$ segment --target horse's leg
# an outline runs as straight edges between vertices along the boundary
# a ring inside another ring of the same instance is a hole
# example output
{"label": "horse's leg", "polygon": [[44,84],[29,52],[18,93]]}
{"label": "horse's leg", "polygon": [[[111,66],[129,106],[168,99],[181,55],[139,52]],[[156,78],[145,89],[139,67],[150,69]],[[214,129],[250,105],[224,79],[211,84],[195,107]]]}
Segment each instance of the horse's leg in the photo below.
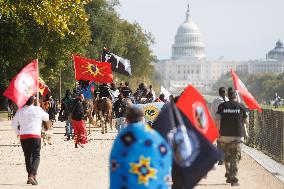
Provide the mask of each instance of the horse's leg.
{"label": "horse's leg", "polygon": [[110,127],[112,131],[113,129],[113,119],[112,112],[110,111],[109,115]]}
{"label": "horse's leg", "polygon": [[106,120],[104,124],[105,126],[105,133],[109,132],[107,130],[107,128],[108,122]]}
{"label": "horse's leg", "polygon": [[88,123],[89,127],[89,130],[88,135],[92,134],[91,133],[91,128],[90,119],[89,121],[89,125]]}
{"label": "horse's leg", "polygon": [[107,133],[108,119],[108,113],[107,111],[104,115],[104,121],[105,133]]}
{"label": "horse's leg", "polygon": [[104,130],[104,118],[102,114],[102,111],[99,112],[100,120],[100,125],[102,129],[101,133],[104,134],[105,133]]}

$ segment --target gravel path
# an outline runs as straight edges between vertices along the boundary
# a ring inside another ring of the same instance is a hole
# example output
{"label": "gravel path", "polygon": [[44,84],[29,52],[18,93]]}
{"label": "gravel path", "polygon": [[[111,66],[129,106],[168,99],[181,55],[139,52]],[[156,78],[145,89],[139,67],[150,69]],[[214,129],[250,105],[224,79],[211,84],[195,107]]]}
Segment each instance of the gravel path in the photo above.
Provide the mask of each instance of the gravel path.
{"label": "gravel path", "polygon": [[[54,144],[43,146],[41,152],[41,160],[38,175],[38,179],[39,185],[32,188],[51,189],[74,189],[78,188],[87,189],[107,189],[109,180],[108,175],[108,158],[112,143],[116,135],[115,131],[102,135],[99,129],[92,128],[92,133],[89,137],[89,143],[83,148],[75,149],[73,141],[64,141],[64,124],[60,122],[56,122],[54,130]],[[27,175],[25,171],[24,158],[22,150],[16,137],[11,127],[9,121],[0,121],[0,189],[23,189],[32,187],[26,184]],[[243,153],[239,171],[240,177],[240,182],[241,186],[235,188],[252,189],[263,189],[267,188],[274,189],[284,189],[284,184],[263,168],[246,154]],[[224,166],[219,166],[216,170],[209,173],[207,179],[203,179],[196,188],[201,189],[230,188],[230,185],[225,183],[224,173],[225,171]]]}

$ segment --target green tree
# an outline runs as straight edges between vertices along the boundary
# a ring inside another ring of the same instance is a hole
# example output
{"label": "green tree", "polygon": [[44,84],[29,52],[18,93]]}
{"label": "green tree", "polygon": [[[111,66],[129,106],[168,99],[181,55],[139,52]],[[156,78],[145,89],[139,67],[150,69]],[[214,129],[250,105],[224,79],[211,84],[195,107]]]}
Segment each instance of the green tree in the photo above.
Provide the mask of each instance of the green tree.
{"label": "green tree", "polygon": [[37,25],[41,26],[45,26],[50,31],[55,31],[61,35],[65,35],[73,31],[71,28],[73,24],[72,20],[74,16],[79,18],[84,21],[88,19],[83,6],[90,2],[90,0],[51,0],[53,1],[47,0],[19,0],[15,1],[11,0],[0,0],[0,12],[1,16],[13,20],[20,28],[21,26],[25,27],[26,19],[32,19]]}
{"label": "green tree", "polygon": [[68,0],[64,1],[58,0],[51,1],[47,0],[33,0],[29,1],[21,0],[15,1],[7,0],[9,1],[0,0],[0,45],[0,69],[1,78],[0,83],[1,89],[5,89],[8,85],[10,80],[28,63],[33,59],[39,58],[40,68],[40,74],[42,78],[52,90],[53,96],[59,98],[59,76],[61,72],[62,77],[63,91],[68,88],[73,88],[74,84],[74,69],[71,62],[71,57],[73,53],[95,59],[100,59],[100,55],[103,47],[107,47],[114,53],[127,59],[131,60],[133,76],[129,78],[118,73],[114,73],[115,77],[115,81],[130,81],[134,88],[141,82],[145,81],[151,83],[157,78],[150,63],[153,61],[154,57],[150,48],[153,43],[153,38],[150,33],[146,32],[137,22],[133,24],[121,19],[115,9],[119,2],[118,0],[106,1],[108,0]]}

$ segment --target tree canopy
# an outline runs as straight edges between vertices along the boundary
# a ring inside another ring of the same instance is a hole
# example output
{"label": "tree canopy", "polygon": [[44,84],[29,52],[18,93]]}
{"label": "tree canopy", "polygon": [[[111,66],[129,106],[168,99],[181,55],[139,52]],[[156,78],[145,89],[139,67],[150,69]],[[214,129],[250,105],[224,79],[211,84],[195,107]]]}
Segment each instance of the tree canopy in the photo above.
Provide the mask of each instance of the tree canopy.
{"label": "tree canopy", "polygon": [[129,78],[115,72],[115,81],[130,81],[136,87],[137,83],[144,80],[149,81],[154,78],[153,68],[150,64],[154,58],[154,56],[150,48],[153,43],[153,38],[151,34],[147,32],[137,23],[130,23],[121,19],[115,8],[120,2],[116,0],[109,1],[105,0],[68,0],[64,1],[58,0],[51,1],[47,0],[32,0],[28,1],[22,0],[15,1],[9,0],[0,0],[0,68],[1,79],[0,82],[1,89],[0,93],[1,95],[13,77],[27,64],[32,60],[38,58],[40,65],[40,75],[51,89],[54,96],[59,97],[59,75],[62,73],[63,90],[74,87],[74,72],[71,60],[72,54],[77,54],[99,60],[103,47],[107,47],[112,52],[131,61],[133,76]]}

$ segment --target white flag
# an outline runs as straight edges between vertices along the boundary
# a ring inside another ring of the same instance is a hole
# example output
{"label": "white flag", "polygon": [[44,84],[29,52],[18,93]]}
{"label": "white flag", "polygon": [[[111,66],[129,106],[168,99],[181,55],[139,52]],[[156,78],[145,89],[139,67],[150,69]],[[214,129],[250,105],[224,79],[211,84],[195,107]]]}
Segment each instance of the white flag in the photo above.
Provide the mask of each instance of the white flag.
{"label": "white flag", "polygon": [[162,92],[165,96],[165,100],[166,98],[168,100],[170,95],[171,95],[166,89],[166,87],[165,89],[162,85],[161,88],[161,92],[160,92],[162,95]]}

